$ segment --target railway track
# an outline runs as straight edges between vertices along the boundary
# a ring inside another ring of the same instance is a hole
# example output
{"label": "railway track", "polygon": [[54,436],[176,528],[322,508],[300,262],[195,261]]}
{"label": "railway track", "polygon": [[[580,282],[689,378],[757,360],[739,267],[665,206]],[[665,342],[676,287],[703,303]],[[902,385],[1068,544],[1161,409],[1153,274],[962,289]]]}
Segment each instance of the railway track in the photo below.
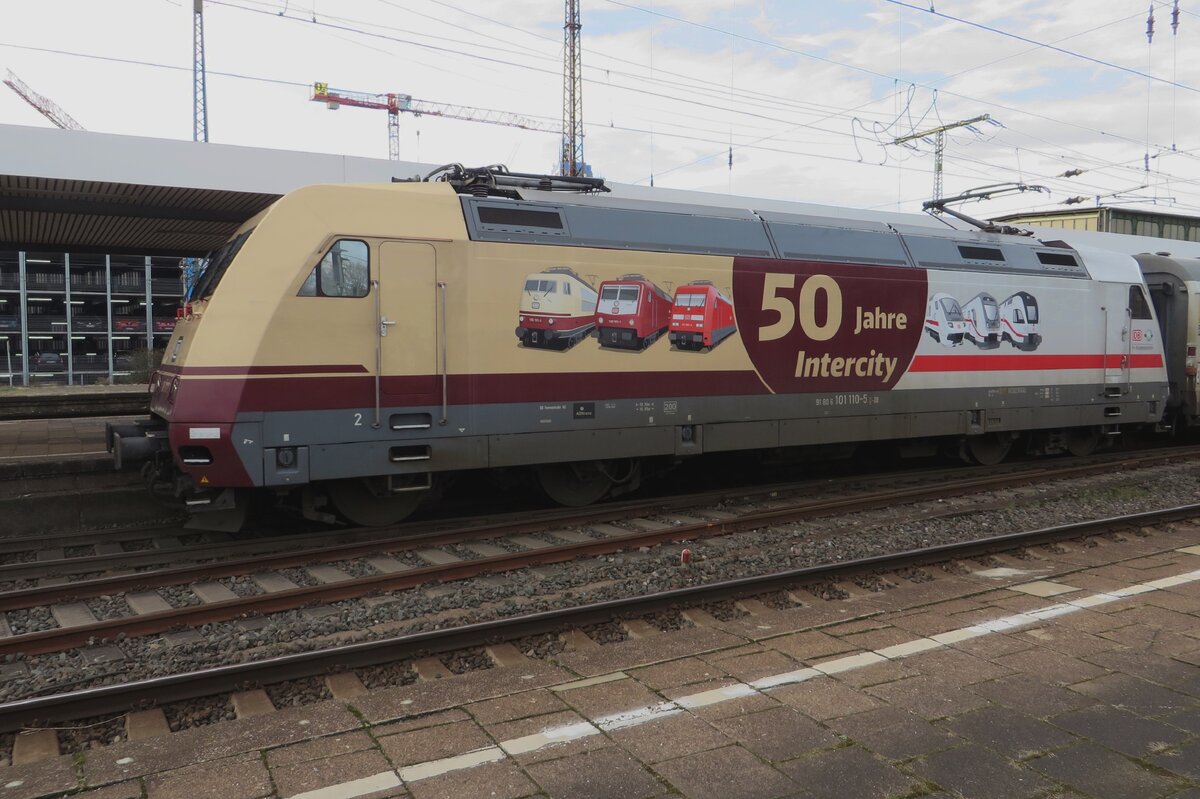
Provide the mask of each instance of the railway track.
{"label": "railway track", "polygon": [[237,691],[249,685],[302,679],[426,655],[475,648],[490,642],[511,640],[627,618],[793,589],[803,584],[929,565],[946,560],[972,558],[1061,541],[1200,518],[1200,503],[1174,508],[1070,524],[770,573],[484,622],[231,665],[5,703],[0,706],[0,732],[12,732],[29,724],[32,718],[44,723],[127,712],[131,708]]}
{"label": "railway track", "polygon": [[[289,540],[268,539],[231,546],[223,543],[66,559],[60,563],[18,563],[0,567],[0,579],[16,580],[45,568],[93,572],[103,568],[130,568],[148,563],[177,562],[180,554],[203,563],[26,587],[0,593],[0,613],[48,606],[57,627],[0,638],[0,656],[37,655],[86,646],[91,642],[158,634],[182,627],[194,627],[425,586],[684,541],[694,541],[810,519],[990,491],[1047,480],[1061,480],[1111,471],[1112,462],[1098,461],[1083,465],[1033,468],[1000,475],[933,480],[911,488],[890,489],[826,500],[776,499],[763,508],[737,513],[704,506],[714,500],[727,501],[730,493],[589,509],[585,512],[549,512],[539,518],[420,532],[411,530],[396,538],[363,532],[364,539],[314,547],[289,548]],[[123,596],[130,612],[117,618],[98,619],[81,599]],[[1154,453],[1121,462],[1128,469],[1199,455],[1190,450],[1186,453]],[[154,590],[188,585],[199,601],[180,607]],[[250,578],[258,590],[248,596],[236,592],[221,578]],[[228,556],[264,547],[272,551],[240,557]],[[776,488],[756,494],[761,498],[781,493]],[[683,503],[696,517],[675,512]]]}

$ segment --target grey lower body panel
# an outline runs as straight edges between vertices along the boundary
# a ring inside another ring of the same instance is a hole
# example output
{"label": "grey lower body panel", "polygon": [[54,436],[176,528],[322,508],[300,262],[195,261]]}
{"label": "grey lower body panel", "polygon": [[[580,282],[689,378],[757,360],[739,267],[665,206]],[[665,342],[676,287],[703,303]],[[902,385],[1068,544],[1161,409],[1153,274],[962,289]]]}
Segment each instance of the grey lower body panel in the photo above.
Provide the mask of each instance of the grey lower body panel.
{"label": "grey lower body panel", "polygon": [[[253,415],[261,430],[260,447],[238,449],[256,485],[284,486],[351,477],[414,474],[612,458],[684,455],[864,441],[952,436],[1086,426],[1148,424],[1160,420],[1167,391],[1165,383],[1130,384],[1119,396],[1106,396],[1101,385],[983,389],[904,390],[892,392],[627,399],[567,402],[451,405],[446,424],[373,428],[350,420],[370,418],[374,409],[269,413]],[[440,418],[440,407],[385,408],[382,419]],[[298,449],[291,467],[281,470],[277,453],[284,446]]]}

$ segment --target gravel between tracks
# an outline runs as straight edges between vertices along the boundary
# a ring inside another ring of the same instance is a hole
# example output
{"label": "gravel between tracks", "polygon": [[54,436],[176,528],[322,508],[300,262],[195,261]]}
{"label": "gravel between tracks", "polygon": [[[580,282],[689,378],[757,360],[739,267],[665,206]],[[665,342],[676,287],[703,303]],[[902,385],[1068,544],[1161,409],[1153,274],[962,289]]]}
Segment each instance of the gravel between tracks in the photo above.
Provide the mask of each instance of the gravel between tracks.
{"label": "gravel between tracks", "polygon": [[[1033,486],[947,500],[815,520],[689,543],[695,561],[688,567],[679,567],[679,544],[505,573],[502,580],[486,577],[448,583],[435,591],[420,589],[394,593],[394,601],[373,604],[356,600],[334,603],[326,616],[294,611],[270,615],[258,629],[247,629],[235,622],[204,625],[197,640],[175,638],[172,646],[160,637],[127,640],[118,644],[127,657],[121,664],[88,665],[78,654],[25,657],[30,676],[13,679],[0,687],[0,700],[9,701],[68,683],[98,685],[319,648],[335,642],[360,641],[740,577],[1084,520],[1193,503],[1200,490],[1200,466],[1183,463]],[[402,668],[359,671],[369,683],[392,684],[406,679]],[[553,656],[554,644],[532,640],[522,643],[541,657]],[[46,624],[35,612],[26,612],[21,631]],[[919,568],[903,579],[928,579]]]}

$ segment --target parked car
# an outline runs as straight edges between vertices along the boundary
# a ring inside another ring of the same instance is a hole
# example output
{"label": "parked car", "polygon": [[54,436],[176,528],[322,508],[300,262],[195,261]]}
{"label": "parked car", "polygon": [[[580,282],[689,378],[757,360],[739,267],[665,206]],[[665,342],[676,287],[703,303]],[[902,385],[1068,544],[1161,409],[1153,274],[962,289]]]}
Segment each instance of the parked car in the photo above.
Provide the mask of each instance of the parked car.
{"label": "parked car", "polygon": [[62,357],[59,353],[50,351],[35,352],[30,362],[41,371],[54,371],[62,368],[64,362]]}

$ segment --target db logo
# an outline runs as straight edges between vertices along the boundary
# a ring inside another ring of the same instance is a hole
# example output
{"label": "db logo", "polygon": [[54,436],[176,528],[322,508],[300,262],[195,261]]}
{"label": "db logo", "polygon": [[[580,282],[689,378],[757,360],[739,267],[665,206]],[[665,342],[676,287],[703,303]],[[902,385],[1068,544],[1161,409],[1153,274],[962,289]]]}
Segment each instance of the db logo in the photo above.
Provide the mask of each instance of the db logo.
{"label": "db logo", "polygon": [[1132,339],[1134,342],[1143,341],[1143,331],[1140,329],[1134,329],[1132,332]]}

